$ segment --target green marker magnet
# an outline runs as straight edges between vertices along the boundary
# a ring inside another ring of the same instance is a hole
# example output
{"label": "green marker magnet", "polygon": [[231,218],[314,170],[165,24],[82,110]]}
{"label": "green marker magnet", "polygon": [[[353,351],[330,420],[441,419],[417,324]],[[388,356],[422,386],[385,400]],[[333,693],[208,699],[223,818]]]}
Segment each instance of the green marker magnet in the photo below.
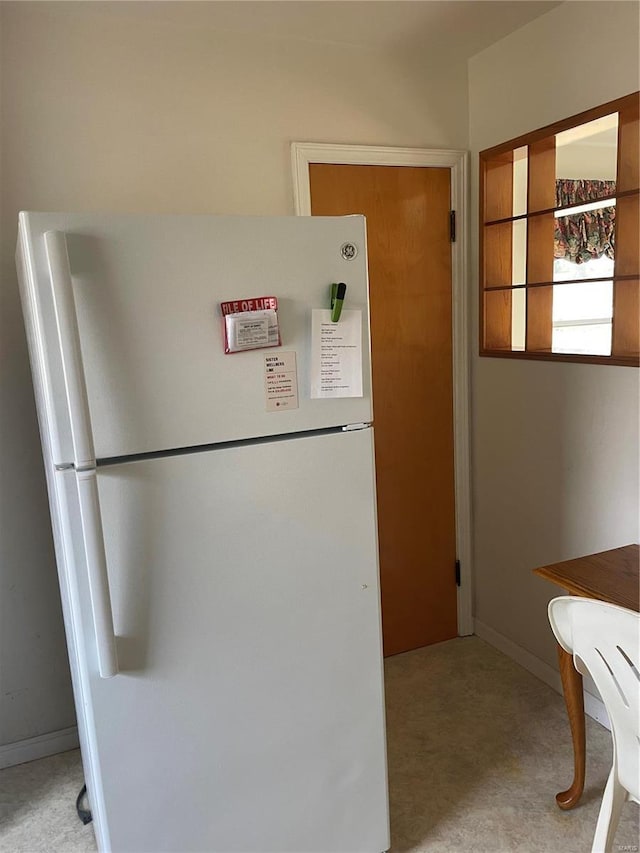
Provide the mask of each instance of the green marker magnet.
{"label": "green marker magnet", "polygon": [[342,283],[335,283],[331,285],[331,322],[338,322],[341,314],[347,287],[345,283],[341,282]]}

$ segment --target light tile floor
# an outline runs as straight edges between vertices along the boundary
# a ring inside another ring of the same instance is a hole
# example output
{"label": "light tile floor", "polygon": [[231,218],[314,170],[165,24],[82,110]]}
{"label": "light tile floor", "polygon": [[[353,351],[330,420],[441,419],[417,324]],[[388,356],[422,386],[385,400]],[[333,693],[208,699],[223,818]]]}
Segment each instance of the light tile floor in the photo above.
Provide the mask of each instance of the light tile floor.
{"label": "light tile floor", "polygon": [[[581,806],[570,812],[561,812],[554,803],[554,793],[570,783],[572,760],[569,731],[562,698],[539,680],[475,637],[451,641],[386,660],[386,681],[392,838],[392,853],[509,853],[584,853],[589,852],[603,788],[611,762],[610,733],[593,721],[587,720],[587,785]],[[79,753],[74,751],[0,771],[0,850],[4,853],[87,853],[96,849],[90,825],[84,828],[75,815],[75,799],[83,780]],[[639,850],[638,806],[628,802],[613,846],[616,853]]]}

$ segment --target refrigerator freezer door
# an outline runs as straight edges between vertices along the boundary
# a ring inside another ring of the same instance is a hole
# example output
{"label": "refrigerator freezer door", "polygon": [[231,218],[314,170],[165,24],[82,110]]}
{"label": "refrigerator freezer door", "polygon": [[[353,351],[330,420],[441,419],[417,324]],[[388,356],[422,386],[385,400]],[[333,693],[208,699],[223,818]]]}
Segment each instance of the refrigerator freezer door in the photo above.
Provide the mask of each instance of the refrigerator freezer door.
{"label": "refrigerator freezer door", "polygon": [[[51,258],[46,254],[45,233],[61,232],[65,235],[96,458],[100,459],[309,430],[371,420],[365,223],[363,217],[227,217],[131,216],[24,213],[20,215],[19,268],[34,368],[48,404],[47,426],[55,464],[72,463],[74,456],[56,319],[51,294]],[[331,282],[347,282],[346,307],[363,311],[363,397],[310,400],[311,309],[328,308]],[[276,295],[283,347],[225,354],[220,301]],[[268,413],[265,394],[265,356],[280,351],[297,353],[299,408]],[[354,259],[345,259],[341,250],[346,242],[360,249]]]}
{"label": "refrigerator freezer door", "polygon": [[[99,469],[98,480],[120,672],[108,681],[99,677],[82,552],[76,547],[78,596],[86,641],[84,665],[88,686],[85,701],[95,724],[95,755],[102,788],[92,800],[105,806],[96,816],[99,837],[109,838],[112,851],[191,851],[261,853],[378,853],[389,848],[372,429],[355,432],[310,436],[120,464]],[[64,479],[74,527],[75,472],[57,473]]]}

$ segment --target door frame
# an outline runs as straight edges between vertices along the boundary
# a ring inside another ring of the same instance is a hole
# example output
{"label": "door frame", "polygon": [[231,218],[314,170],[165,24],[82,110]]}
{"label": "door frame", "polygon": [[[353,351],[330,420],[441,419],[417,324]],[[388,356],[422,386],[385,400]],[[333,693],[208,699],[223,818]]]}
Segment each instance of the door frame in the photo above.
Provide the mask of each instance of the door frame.
{"label": "door frame", "polygon": [[311,203],[309,167],[311,163],[428,167],[450,168],[451,177],[451,210],[456,211],[456,239],[452,244],[452,334],[453,356],[454,434],[454,469],[456,525],[456,546],[460,569],[461,584],[457,590],[457,610],[458,632],[460,636],[473,634],[472,593],[471,491],[470,472],[470,393],[469,305],[467,284],[468,266],[468,152],[461,150],[428,149],[293,142],[291,150],[295,215],[311,215]]}

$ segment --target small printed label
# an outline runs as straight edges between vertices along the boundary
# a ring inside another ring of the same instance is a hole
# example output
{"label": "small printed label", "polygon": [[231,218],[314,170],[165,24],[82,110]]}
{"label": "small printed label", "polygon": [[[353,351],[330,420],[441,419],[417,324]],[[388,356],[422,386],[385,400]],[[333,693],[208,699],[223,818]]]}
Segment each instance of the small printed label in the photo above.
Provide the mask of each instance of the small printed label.
{"label": "small printed label", "polygon": [[235,318],[234,316],[233,321],[234,328],[233,343],[234,348],[239,349],[243,349],[251,347],[259,347],[268,343],[269,337],[269,323],[266,317],[256,318]]}
{"label": "small printed label", "polygon": [[276,310],[267,310],[229,314],[225,316],[226,330],[226,345],[227,351],[234,352],[245,350],[279,345],[279,330]]}
{"label": "small printed label", "polygon": [[298,408],[297,369],[295,352],[279,352],[279,353],[265,355],[265,376],[266,410],[272,412],[294,409]]}

